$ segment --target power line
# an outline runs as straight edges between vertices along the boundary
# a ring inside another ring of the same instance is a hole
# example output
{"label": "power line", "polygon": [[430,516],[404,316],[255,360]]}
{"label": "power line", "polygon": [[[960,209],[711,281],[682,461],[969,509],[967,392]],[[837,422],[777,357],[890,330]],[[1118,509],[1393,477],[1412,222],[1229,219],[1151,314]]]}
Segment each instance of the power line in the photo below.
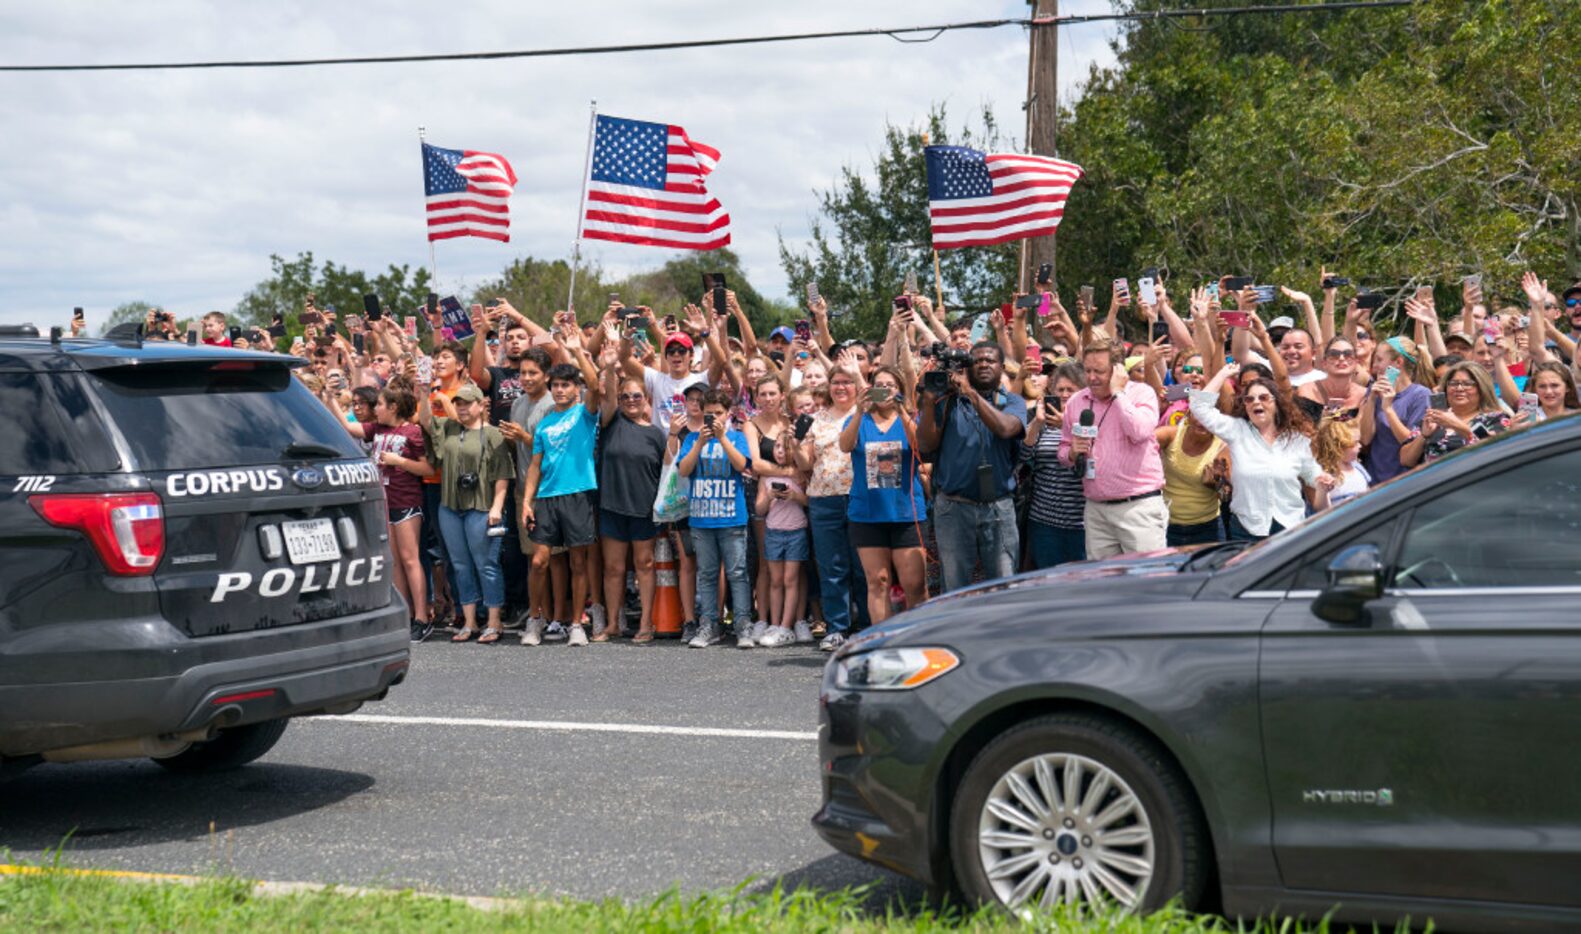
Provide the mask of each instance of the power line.
{"label": "power line", "polygon": [[902,42],[930,42],[947,32],[992,29],[1007,26],[1042,28],[1105,21],[1138,21],[1201,17],[1285,13],[1328,12],[1410,6],[1422,0],[1349,0],[1345,2],[1164,10],[1141,12],[1078,15],[1036,19],[1012,18],[909,27],[850,30],[618,45],[481,52],[298,59],[144,63],[24,65],[0,65],[0,72],[75,72],[181,70],[233,68],[264,68],[492,60],[617,54],[844,38],[885,36]]}

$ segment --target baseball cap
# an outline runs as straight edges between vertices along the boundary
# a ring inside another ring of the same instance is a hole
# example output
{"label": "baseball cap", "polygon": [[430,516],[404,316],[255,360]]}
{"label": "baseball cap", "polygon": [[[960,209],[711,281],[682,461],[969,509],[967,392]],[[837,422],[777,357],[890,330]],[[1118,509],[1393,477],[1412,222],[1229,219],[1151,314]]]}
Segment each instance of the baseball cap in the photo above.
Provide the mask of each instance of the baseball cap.
{"label": "baseball cap", "polygon": [[457,400],[462,400],[476,402],[483,402],[487,397],[475,383],[466,383],[458,390],[453,398]]}
{"label": "baseball cap", "polygon": [[1565,289],[1561,296],[1561,300],[1567,300],[1574,296],[1581,297],[1581,280],[1570,286],[1569,288]]}
{"label": "baseball cap", "polygon": [[1444,336],[1444,341],[1446,345],[1452,342],[1458,342],[1462,343],[1469,348],[1473,346],[1473,342],[1466,334],[1458,330],[1448,332]]}
{"label": "baseball cap", "polygon": [[1267,329],[1271,331],[1279,328],[1290,329],[1296,326],[1293,318],[1289,316],[1281,316],[1275,318],[1267,324]]}
{"label": "baseball cap", "polygon": [[790,327],[784,326],[778,326],[771,331],[770,338],[781,338],[788,342],[794,341],[794,332]]}
{"label": "baseball cap", "polygon": [[1141,364],[1144,358],[1141,356],[1132,356],[1125,359],[1124,364],[1124,369],[1128,372]]}
{"label": "baseball cap", "polygon": [[690,337],[686,334],[677,332],[669,336],[666,340],[665,344],[666,350],[672,344],[678,343],[689,350],[693,349],[694,345]]}

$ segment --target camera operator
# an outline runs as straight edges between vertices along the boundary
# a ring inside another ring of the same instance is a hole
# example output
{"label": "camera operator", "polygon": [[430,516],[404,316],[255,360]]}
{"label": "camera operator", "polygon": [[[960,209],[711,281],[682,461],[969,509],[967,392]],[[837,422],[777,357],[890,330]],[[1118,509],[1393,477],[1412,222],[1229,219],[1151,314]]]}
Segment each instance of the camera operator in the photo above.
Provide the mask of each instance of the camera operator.
{"label": "camera operator", "polygon": [[949,353],[935,355],[936,371],[924,374],[917,442],[922,454],[937,452],[933,483],[937,494],[934,507],[934,529],[941,560],[945,593],[971,584],[974,567],[980,560],[987,579],[1012,575],[1020,550],[1013,497],[1014,471],[1028,417],[1025,399],[1003,390],[1004,356],[999,344],[983,340],[972,347],[967,361]]}
{"label": "camera operator", "polygon": [[1082,365],[1087,386],[1073,395],[1066,404],[1065,423],[1071,429],[1061,438],[1060,462],[1083,469],[1086,504],[1084,514],[1087,559],[1094,560],[1121,554],[1164,549],[1169,513],[1161,495],[1165,477],[1155,432],[1158,421],[1158,394],[1145,383],[1129,382],[1119,362],[1120,350],[1112,344],[1100,340],[1083,348]]}

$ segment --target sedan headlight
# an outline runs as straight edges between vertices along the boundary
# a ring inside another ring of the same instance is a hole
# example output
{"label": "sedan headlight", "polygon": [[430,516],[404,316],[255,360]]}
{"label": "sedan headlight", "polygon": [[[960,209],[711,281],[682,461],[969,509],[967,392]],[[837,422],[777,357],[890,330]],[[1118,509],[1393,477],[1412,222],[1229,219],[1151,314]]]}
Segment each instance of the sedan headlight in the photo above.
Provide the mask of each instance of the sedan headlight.
{"label": "sedan headlight", "polygon": [[959,658],[953,651],[941,648],[899,648],[884,649],[845,656],[836,660],[835,686],[842,689],[863,690],[909,690],[927,683],[945,674],[959,665]]}

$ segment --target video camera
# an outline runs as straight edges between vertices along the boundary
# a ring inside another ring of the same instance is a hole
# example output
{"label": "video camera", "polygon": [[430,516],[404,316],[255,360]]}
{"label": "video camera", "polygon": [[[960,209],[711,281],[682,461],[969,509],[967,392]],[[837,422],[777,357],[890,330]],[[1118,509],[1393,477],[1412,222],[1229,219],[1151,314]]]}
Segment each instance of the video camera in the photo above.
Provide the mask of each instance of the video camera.
{"label": "video camera", "polygon": [[970,354],[943,342],[935,342],[920,348],[920,354],[925,358],[934,358],[935,368],[923,373],[922,390],[939,396],[945,394],[951,390],[951,373],[967,370],[971,362]]}

